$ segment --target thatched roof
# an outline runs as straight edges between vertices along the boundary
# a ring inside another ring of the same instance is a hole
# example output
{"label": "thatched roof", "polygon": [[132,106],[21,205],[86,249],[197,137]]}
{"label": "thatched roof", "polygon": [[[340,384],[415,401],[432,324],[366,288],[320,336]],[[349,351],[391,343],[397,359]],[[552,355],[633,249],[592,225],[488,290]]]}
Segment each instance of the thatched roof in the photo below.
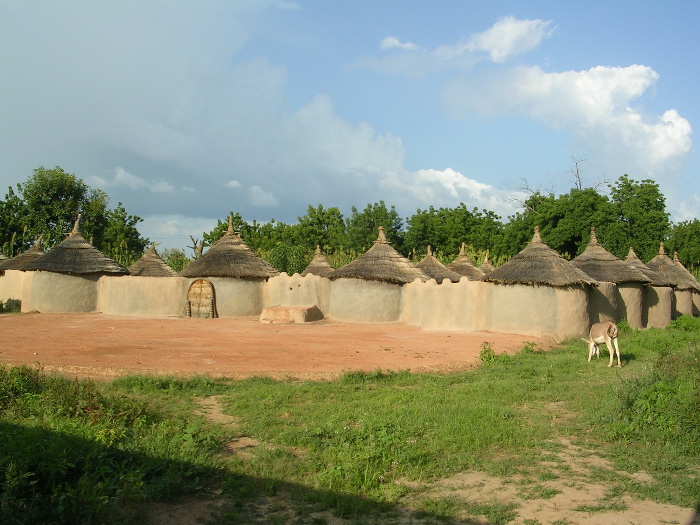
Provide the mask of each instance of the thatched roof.
{"label": "thatched roof", "polygon": [[462,276],[458,273],[448,268],[433,256],[430,244],[428,247],[427,254],[416,266],[431,278],[435,279],[438,284],[442,283],[444,279],[448,279],[453,282],[459,282]]}
{"label": "thatched roof", "polygon": [[664,243],[661,242],[659,252],[652,260],[647,263],[647,266],[672,282],[678,290],[693,290],[700,291],[700,288],[694,278],[690,279],[684,270],[669,257],[665,252]]}
{"label": "thatched roof", "polygon": [[103,254],[83,238],[79,230],[80,216],[79,214],[73,229],[66,238],[48,252],[23,266],[23,270],[33,271],[37,270],[70,274],[128,274],[128,270],[115,261]]}
{"label": "thatched roof", "polygon": [[165,263],[158,253],[154,244],[152,244],[143,255],[140,259],[135,262],[129,269],[129,273],[133,276],[156,277],[170,277],[178,275],[172,268]]}
{"label": "thatched roof", "polygon": [[689,280],[689,282],[695,285],[695,290],[700,292],[700,284],[697,280],[695,276],[683,265],[679,259],[677,252],[674,252],[673,262],[679,267]]}
{"label": "thatched roof", "polygon": [[418,267],[391,247],[386,238],[383,227],[379,227],[378,237],[371,248],[358,259],[332,272],[329,277],[333,280],[341,278],[352,278],[373,281],[378,281],[399,284],[406,284],[418,279],[425,281],[430,278]]}
{"label": "thatched roof", "polygon": [[179,275],[185,277],[228,277],[244,279],[266,279],[278,275],[279,271],[252,251],[243,241],[237,232],[233,230],[232,219],[230,215],[227,232],[205,253],[182,270]]}
{"label": "thatched roof", "polygon": [[492,272],[496,268],[490,263],[489,258],[489,254],[487,250],[484,260],[479,268],[483,271],[485,275],[487,275]]}
{"label": "thatched roof", "polygon": [[649,279],[652,286],[663,286],[670,287],[675,285],[671,281],[671,280],[654,271],[644,264],[636,254],[631,246],[625,261],[628,265],[632,266],[643,273]]}
{"label": "thatched roof", "polygon": [[0,262],[0,270],[22,270],[24,265],[45,254],[42,247],[42,239],[43,235],[40,235],[31,247],[23,253],[11,258],[6,258]]}
{"label": "thatched roof", "polygon": [[625,283],[632,282],[650,284],[650,279],[637,269],[629,265],[608,251],[599,243],[595,232],[595,228],[591,228],[590,241],[584,252],[572,260],[571,264],[598,281],[602,281],[616,283]]}
{"label": "thatched roof", "polygon": [[458,255],[453,262],[446,266],[447,268],[463,276],[465,276],[470,280],[480,280],[485,274],[485,272],[475,266],[469,257],[465,254],[465,243],[462,243],[460,251]]}
{"label": "thatched roof", "polygon": [[334,269],[323,254],[321,253],[320,246],[316,246],[315,254],[312,260],[306,268],[300,275],[303,276],[310,274],[322,277],[328,277]]}
{"label": "thatched roof", "polygon": [[539,227],[535,227],[535,232],[532,240],[523,250],[511,258],[508,262],[497,268],[481,280],[501,284],[514,284],[537,285],[557,287],[565,287],[575,285],[588,285],[597,286],[598,282],[577,268],[544,243],[540,236]]}

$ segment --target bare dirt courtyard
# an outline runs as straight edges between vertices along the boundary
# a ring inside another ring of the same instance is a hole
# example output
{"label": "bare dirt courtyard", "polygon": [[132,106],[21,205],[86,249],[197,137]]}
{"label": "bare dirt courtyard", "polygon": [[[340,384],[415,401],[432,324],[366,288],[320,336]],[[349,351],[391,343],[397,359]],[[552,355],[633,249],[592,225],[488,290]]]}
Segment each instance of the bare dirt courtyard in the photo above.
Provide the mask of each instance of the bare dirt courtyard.
{"label": "bare dirt courtyard", "polygon": [[0,316],[0,361],[9,364],[41,364],[45,370],[94,379],[109,378],[132,373],[189,375],[198,374],[236,378],[261,375],[310,379],[335,377],[345,372],[382,370],[441,371],[456,370],[478,366],[482,343],[488,342],[496,353],[519,351],[525,342],[533,342],[543,349],[554,344],[550,339],[488,332],[446,332],[426,331],[406,324],[353,324],[328,321],[300,324],[261,323],[257,318],[230,318],[208,319],[186,318],[138,318],[92,314],[27,314]]}

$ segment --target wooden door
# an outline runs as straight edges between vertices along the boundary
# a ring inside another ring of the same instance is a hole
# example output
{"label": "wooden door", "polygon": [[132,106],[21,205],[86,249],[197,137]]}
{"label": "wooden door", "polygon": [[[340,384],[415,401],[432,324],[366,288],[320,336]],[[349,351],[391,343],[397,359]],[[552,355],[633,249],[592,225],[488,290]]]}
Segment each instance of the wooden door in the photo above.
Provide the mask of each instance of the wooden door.
{"label": "wooden door", "polygon": [[216,311],[214,287],[211,282],[204,279],[197,279],[190,284],[187,296],[187,315],[192,317],[209,318],[217,317]]}

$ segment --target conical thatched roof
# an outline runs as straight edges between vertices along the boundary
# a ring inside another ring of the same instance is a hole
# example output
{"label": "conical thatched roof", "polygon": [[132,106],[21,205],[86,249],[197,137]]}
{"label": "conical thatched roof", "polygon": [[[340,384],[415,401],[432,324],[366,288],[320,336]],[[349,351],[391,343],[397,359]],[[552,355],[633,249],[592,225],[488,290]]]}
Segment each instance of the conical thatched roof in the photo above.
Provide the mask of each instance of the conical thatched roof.
{"label": "conical thatched roof", "polygon": [[632,266],[643,273],[649,279],[652,286],[663,286],[670,287],[675,285],[671,281],[671,280],[652,270],[642,262],[636,254],[631,246],[625,261],[628,265]]}
{"label": "conical thatched roof", "polygon": [[637,269],[629,265],[608,251],[599,243],[595,232],[595,228],[591,228],[590,241],[584,252],[572,260],[570,263],[598,281],[602,281],[616,283],[621,283],[634,282],[648,284],[650,283],[650,279]]}
{"label": "conical thatched roof", "polygon": [[483,262],[479,268],[483,271],[485,275],[487,275],[492,272],[496,268],[490,263],[489,259],[489,255],[488,251],[487,251]]}
{"label": "conical thatched roof", "polygon": [[279,274],[277,269],[254,253],[243,241],[238,233],[234,232],[232,224],[232,217],[229,216],[228,228],[226,233],[205,253],[182,270],[178,275],[186,277],[230,277],[244,279],[266,279]]}
{"label": "conical thatched roof", "polygon": [[6,258],[0,262],[0,270],[22,270],[24,265],[45,254],[42,247],[42,239],[43,235],[40,235],[31,247],[23,253],[11,258]]}
{"label": "conical thatched roof", "polygon": [[460,251],[458,255],[453,262],[446,266],[447,268],[463,276],[465,276],[470,280],[479,280],[486,274],[482,270],[475,266],[469,257],[465,254],[465,243],[462,243]]}
{"label": "conical thatched roof", "polygon": [[154,244],[152,244],[140,259],[135,262],[129,269],[129,273],[134,276],[155,277],[170,277],[178,275],[172,268],[165,263],[158,253]]}
{"label": "conical thatched roof", "polygon": [[542,241],[540,236],[539,227],[535,227],[535,232],[532,240],[525,248],[506,263],[496,269],[481,280],[501,284],[514,284],[537,285],[560,287],[565,287],[573,285],[590,285],[597,286],[597,281],[572,265]]}
{"label": "conical thatched roof", "polygon": [[373,281],[378,281],[399,284],[407,284],[418,278],[425,281],[429,278],[423,271],[391,247],[386,238],[383,227],[379,227],[378,237],[371,248],[358,259],[332,272],[328,278],[334,280],[340,278],[352,278]]}
{"label": "conical thatched roof", "polygon": [[673,261],[682,271],[686,276],[690,283],[695,284],[695,291],[700,291],[700,284],[692,273],[683,265],[679,259],[677,252],[674,252],[674,256]]}
{"label": "conical thatched roof", "polygon": [[664,243],[661,242],[659,252],[652,260],[647,263],[647,266],[672,282],[678,290],[693,290],[700,291],[695,279],[689,279],[688,276],[665,252]]}
{"label": "conical thatched roof", "polygon": [[128,274],[128,270],[110,258],[103,254],[83,238],[79,230],[79,225],[81,216],[79,215],[71,232],[67,238],[43,255],[24,265],[22,270],[39,270],[57,273],[78,274]]}
{"label": "conical thatched roof", "polygon": [[430,244],[429,246],[426,257],[421,260],[416,266],[431,278],[435,279],[438,284],[442,283],[444,279],[448,279],[453,282],[459,282],[462,276],[458,273],[448,268],[433,256]]}
{"label": "conical thatched roof", "polygon": [[300,275],[303,276],[310,274],[322,277],[329,277],[330,274],[334,269],[323,254],[321,253],[320,246],[317,245],[314,257],[307,267]]}

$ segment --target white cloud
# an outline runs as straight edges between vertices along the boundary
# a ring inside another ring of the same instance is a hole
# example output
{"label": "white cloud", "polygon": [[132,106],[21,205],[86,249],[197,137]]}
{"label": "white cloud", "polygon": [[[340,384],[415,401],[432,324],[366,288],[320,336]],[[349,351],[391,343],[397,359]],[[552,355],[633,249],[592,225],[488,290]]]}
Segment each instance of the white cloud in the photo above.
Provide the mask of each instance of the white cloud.
{"label": "white cloud", "polygon": [[410,42],[402,42],[396,37],[391,36],[383,39],[380,44],[380,48],[383,50],[396,49],[408,50],[411,51],[419,49],[418,45]]}
{"label": "white cloud", "polygon": [[417,77],[451,68],[462,69],[471,69],[481,58],[482,53],[486,53],[493,62],[500,63],[513,56],[523,54],[532,50],[553,33],[552,22],[538,19],[524,20],[509,16],[500,19],[488,30],[464,38],[452,44],[446,44],[433,49],[420,49],[418,45],[410,42],[402,42],[396,37],[390,36],[380,42],[380,48],[385,51],[399,50],[422,51],[417,53],[394,53],[379,57],[365,57],[358,60],[357,65],[390,74],[400,74]]}
{"label": "white cloud", "polygon": [[530,20],[521,20],[509,15],[498,20],[490,29],[474,35],[463,45],[442,48],[441,54],[459,54],[466,51],[473,53],[480,52],[488,53],[492,61],[498,63],[505,61],[509,57],[529,52],[538,46],[543,39],[552,35],[553,31],[549,28],[553,21],[544,21],[540,19]]}
{"label": "white cloud", "polygon": [[446,99],[449,107],[457,113],[467,114],[473,112],[485,115],[512,111],[516,111],[556,129],[571,131],[592,157],[625,159],[627,170],[637,166],[646,171],[660,169],[667,163],[680,158],[692,150],[691,124],[674,110],[667,111],[661,116],[646,113],[641,107],[635,107],[634,103],[658,81],[658,74],[649,67],[640,64],[626,67],[613,67],[597,66],[588,70],[547,73],[536,67],[521,67],[495,73],[488,76],[478,75],[454,81],[446,90]]}
{"label": "white cloud", "polygon": [[233,179],[224,184],[226,187],[236,189],[241,188],[242,186],[240,182],[234,179]]}
{"label": "white cloud", "polygon": [[279,202],[272,192],[267,192],[263,190],[259,185],[255,185],[250,188],[249,193],[250,204],[254,207],[277,207],[279,204]]}
{"label": "white cloud", "polygon": [[148,181],[138,176],[133,174],[118,166],[115,170],[112,180],[95,176],[87,178],[88,182],[92,183],[101,188],[127,187],[131,190],[136,191],[146,190],[155,193],[172,193],[176,190],[173,185],[163,180],[153,181]]}
{"label": "white cloud", "polygon": [[454,207],[462,202],[467,204],[470,208],[486,209],[494,212],[505,218],[514,212],[518,206],[516,202],[523,202],[526,197],[522,192],[500,190],[490,185],[476,181],[451,168],[442,170],[432,169],[424,169],[413,172],[405,171],[398,173],[388,174],[383,178],[381,183],[383,187],[389,188],[398,195],[408,195],[411,202],[417,202],[426,207],[431,205],[436,206]]}

